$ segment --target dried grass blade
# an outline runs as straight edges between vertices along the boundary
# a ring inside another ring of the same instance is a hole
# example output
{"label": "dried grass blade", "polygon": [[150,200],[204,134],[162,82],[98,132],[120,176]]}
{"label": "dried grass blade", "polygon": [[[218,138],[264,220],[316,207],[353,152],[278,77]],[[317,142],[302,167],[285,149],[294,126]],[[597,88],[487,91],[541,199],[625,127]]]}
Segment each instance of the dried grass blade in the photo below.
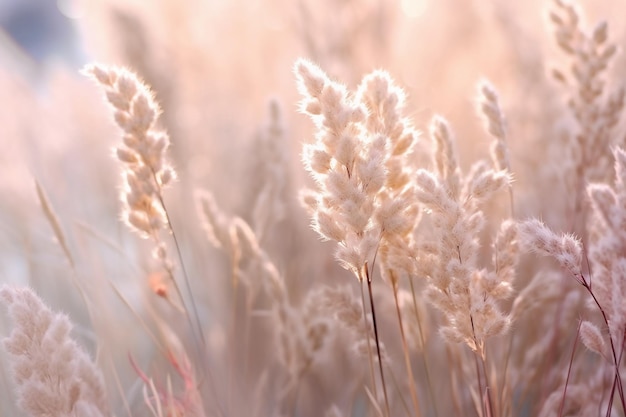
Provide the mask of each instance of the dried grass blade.
{"label": "dried grass blade", "polygon": [[368,387],[365,384],[364,388],[367,396],[378,417],[384,417],[383,411],[380,408],[375,397]]}
{"label": "dried grass blade", "polygon": [[47,196],[37,180],[35,178],[35,185],[38,198],[44,213],[53,230],[55,236],[71,266],[74,270],[75,263],[68,246],[67,241],[59,220],[51,205]]}

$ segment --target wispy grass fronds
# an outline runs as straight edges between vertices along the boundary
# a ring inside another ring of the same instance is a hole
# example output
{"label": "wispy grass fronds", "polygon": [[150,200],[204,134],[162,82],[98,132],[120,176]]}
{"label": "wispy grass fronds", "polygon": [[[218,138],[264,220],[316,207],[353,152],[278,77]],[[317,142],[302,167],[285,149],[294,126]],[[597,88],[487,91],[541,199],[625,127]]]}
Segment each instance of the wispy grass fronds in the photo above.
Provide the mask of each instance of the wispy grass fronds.
{"label": "wispy grass fronds", "polygon": [[[34,87],[3,67],[10,60],[0,51],[0,89],[7,104],[0,113],[3,175],[0,179],[0,279],[31,283],[33,291],[7,287],[0,291],[0,304],[10,306],[0,362],[0,416],[108,417],[113,415],[165,417],[397,417],[549,417],[626,416],[623,379],[626,336],[626,204],[625,91],[621,77],[623,22],[587,22],[580,0],[549,0],[545,12],[550,31],[541,30],[538,1],[323,0],[91,2],[76,20],[87,56],[107,57],[136,69],[91,64],[82,71],[95,86],[59,65],[45,66],[46,77]],[[69,271],[91,314],[74,331],[98,346],[101,377],[86,353],[71,338],[69,319],[46,308],[33,292],[80,318],[57,279]],[[593,1],[592,16],[618,16],[621,0]],[[554,53],[556,84],[543,73],[551,60]],[[110,385],[107,405],[103,380]]]}
{"label": "wispy grass fronds", "polygon": [[[320,289],[312,292],[318,294],[311,298],[317,302],[317,308],[326,312],[324,314],[331,317],[339,324],[341,333],[348,333],[348,339],[350,344],[348,347],[349,351],[356,353],[358,357],[363,359],[367,357],[368,353],[367,344],[375,348],[375,341],[373,333],[373,329],[371,325],[366,326],[362,316],[362,310],[359,302],[346,286],[328,287],[325,286]],[[390,361],[389,356],[383,343],[381,349],[383,361]]]}
{"label": "wispy grass fronds", "polygon": [[34,417],[63,416],[84,416],[105,417],[110,416],[102,374],[92,361],[87,353],[70,337],[71,324],[67,316],[51,311],[31,289],[4,286],[0,290],[0,298],[7,307],[15,326],[9,337],[4,339],[4,345],[11,358],[18,404],[21,409]]}
{"label": "wispy grass fronds", "polygon": [[[211,193],[204,190],[197,190],[195,195],[197,214],[207,238],[214,246],[227,252],[231,260],[232,284],[234,289],[238,288],[241,280],[249,290],[250,302],[263,288],[275,300],[286,300],[286,290],[283,280],[270,257],[261,246],[257,236],[250,225],[244,220],[237,216],[229,216],[220,209]],[[257,274],[262,271],[262,280]]]}
{"label": "wispy grass fronds", "polygon": [[487,131],[492,135],[495,140],[491,146],[491,156],[497,169],[511,171],[510,164],[508,147],[506,143],[507,132],[505,119],[500,104],[498,95],[494,87],[488,80],[484,79],[478,84],[478,107],[483,116]]}
{"label": "wispy grass fronds", "polygon": [[[490,155],[495,167],[500,170],[505,170],[512,174],[509,151],[509,147],[507,141],[507,130],[506,121],[504,115],[496,89],[488,80],[484,79],[478,84],[478,108],[484,119],[486,129],[494,139],[490,147]],[[515,214],[512,186],[509,190],[511,218]]]}
{"label": "wispy grass fronds", "polygon": [[[622,406],[624,406],[624,396],[620,371],[623,346],[624,328],[626,321],[621,301],[614,302],[616,296],[622,301],[622,281],[625,275],[623,252],[625,239],[621,238],[619,228],[613,233],[615,225],[604,225],[605,235],[594,234],[596,240],[592,241],[589,253],[592,269],[589,273],[584,273],[582,266],[583,253],[581,241],[568,234],[558,235],[538,220],[529,220],[520,224],[520,232],[524,246],[529,250],[554,258],[587,292],[591,296],[590,305],[597,308],[608,331],[609,350],[597,326],[589,321],[583,321],[581,325],[581,338],[586,347],[602,356],[610,358],[615,372],[613,386],[610,391],[611,405],[613,396],[617,389]],[[615,150],[616,170],[618,178],[624,170],[626,163],[625,153],[619,148]],[[605,218],[601,207],[611,199],[599,198],[595,201],[596,226],[601,225]],[[618,191],[601,186],[608,196]],[[622,179],[616,179],[616,188],[621,190]],[[590,184],[589,189],[592,195],[596,186]],[[609,269],[601,261],[609,259]],[[613,211],[613,213],[622,213],[621,208]],[[608,207],[604,206],[605,212]]]}
{"label": "wispy grass fronds", "polygon": [[56,238],[71,266],[74,267],[75,263],[62,227],[58,217],[51,204],[47,196],[38,181],[35,181],[36,192],[43,211],[49,223],[52,228]]}
{"label": "wispy grass fronds", "polygon": [[363,269],[367,263],[371,264],[379,244],[381,231],[374,223],[375,213],[379,207],[375,197],[385,183],[384,159],[386,146],[384,136],[368,137],[363,125],[366,120],[367,110],[362,104],[351,99],[346,88],[341,84],[331,81],[322,70],[311,63],[301,60],[296,63],[295,69],[298,80],[298,87],[303,96],[302,111],[311,116],[318,129],[316,144],[306,145],[303,152],[305,166],[319,185],[315,202],[313,227],[324,239],[333,240],[339,243],[336,253],[337,258],[344,267],[352,271],[360,280],[364,280]]}
{"label": "wispy grass fronds", "polygon": [[[436,307],[442,310],[447,318],[448,324],[440,330],[448,341],[465,342],[475,351],[482,351],[485,338],[502,333],[507,329],[510,320],[497,305],[497,301],[504,299],[511,294],[510,275],[502,274],[499,278],[508,278],[501,282],[491,277],[492,273],[480,268],[478,264],[478,239],[485,224],[484,215],[480,208],[480,203],[488,200],[498,191],[504,189],[509,185],[510,177],[506,171],[495,170],[482,163],[476,163],[464,179],[454,157],[454,145],[450,128],[444,119],[437,117],[433,119],[431,131],[436,148],[434,156],[437,173],[422,169],[418,170],[416,180],[418,189],[417,196],[420,202],[431,211],[435,230],[437,264],[428,274],[431,283],[427,297]],[[504,254],[506,244],[501,244],[499,250]],[[511,234],[508,245],[514,240]]]}
{"label": "wispy grass fronds", "polygon": [[[317,183],[317,188],[306,201],[313,216],[313,227],[323,238],[337,242],[336,257],[343,266],[354,273],[361,283],[367,282],[377,342],[378,338],[371,282],[379,252],[383,274],[390,277],[389,270],[411,267],[402,259],[408,256],[412,233],[418,222],[419,212],[414,195],[415,191],[409,175],[409,157],[418,137],[407,119],[403,117],[404,94],[384,71],[375,71],[363,79],[356,93],[352,96],[344,86],[329,79],[325,73],[310,62],[299,60],[295,65],[298,87],[303,97],[301,110],[312,118],[317,128],[316,142],[305,146],[303,157],[305,166]],[[415,412],[419,414],[419,406],[412,388]],[[381,383],[385,384],[381,360]],[[387,410],[389,414],[388,400],[384,391]],[[407,370],[411,369],[407,355]]]}
{"label": "wispy grass fronds", "polygon": [[574,3],[556,0],[549,16],[555,28],[555,37],[560,49],[571,58],[571,73],[567,76],[559,70],[554,71],[556,79],[574,84],[569,86],[573,93],[567,102],[577,125],[569,144],[567,163],[571,165],[571,174],[566,177],[571,193],[573,211],[571,228],[587,243],[586,228],[588,209],[584,196],[586,187],[590,182],[605,181],[611,178],[611,159],[608,150],[612,145],[623,145],[617,138],[615,129],[620,120],[625,98],[624,85],[618,84],[609,77],[608,70],[618,50],[617,45],[609,39],[608,24],[603,20],[587,31],[583,26],[583,17]]}
{"label": "wispy grass fronds", "polygon": [[171,377],[168,375],[164,384],[160,384],[143,372],[136,363],[134,359],[130,357],[131,365],[143,383],[142,391],[145,403],[147,407],[155,417],[168,417],[181,415],[195,417],[203,417],[206,415],[204,411],[201,397],[198,388],[198,383],[195,378],[191,363],[184,352],[175,352],[169,349],[167,353],[167,358],[182,381],[182,393],[175,393]]}
{"label": "wispy grass fronds", "polygon": [[449,343],[465,343],[475,352],[476,370],[479,392],[474,402],[481,415],[493,414],[494,406],[486,363],[485,341],[491,337],[503,334],[508,330],[511,320],[510,315],[504,312],[499,303],[511,296],[517,258],[516,235],[515,223],[503,222],[499,235],[496,239],[493,270],[482,269],[479,262],[479,236],[484,232],[485,216],[481,204],[493,198],[496,193],[509,187],[511,179],[508,171],[499,169],[497,162],[493,168],[485,161],[476,162],[464,176],[457,162],[455,141],[450,127],[444,118],[436,115],[431,122],[431,139],[434,144],[433,160],[434,172],[421,168],[416,173],[417,199],[429,212],[433,227],[433,240],[430,247],[432,261],[428,263],[429,269],[424,271],[429,283],[425,296],[435,307],[442,311],[445,317],[445,323],[440,329],[440,334]]}
{"label": "wispy grass fronds", "polygon": [[165,156],[170,142],[166,132],[158,128],[157,121],[161,111],[155,99],[152,91],[131,72],[126,69],[93,65],[85,68],[84,73],[90,76],[102,86],[106,94],[106,98],[113,107],[115,120],[124,133],[122,145],[116,148],[116,156],[125,166],[124,176],[125,180],[122,202],[125,206],[124,220],[143,237],[151,237],[167,224],[165,209],[162,202],[162,191],[175,177],[175,172]]}
{"label": "wispy grass fronds", "polygon": [[626,222],[626,169],[626,152],[621,148],[616,148],[613,153],[615,161],[615,180],[613,185],[603,184],[592,184],[588,186],[587,191],[592,205],[592,216],[590,227],[590,235],[589,258],[591,265],[591,272],[589,285],[600,302],[607,315],[610,334],[621,346],[626,326],[626,306],[623,302],[626,296],[626,233],[624,226]]}
{"label": "wispy grass fronds", "polygon": [[288,214],[288,208],[285,193],[289,184],[289,154],[283,111],[277,99],[271,99],[268,105],[269,118],[259,133],[254,151],[258,162],[254,168],[254,184],[259,191],[253,196],[252,219],[251,224],[259,241],[265,243],[269,229],[283,220]]}
{"label": "wispy grass fronds", "polygon": [[519,228],[520,237],[523,245],[526,249],[541,255],[551,257],[557,261],[560,267],[567,271],[580,283],[585,284],[585,279],[582,274],[582,246],[580,240],[570,234],[563,234],[559,235],[546,226],[544,223],[536,219],[532,219],[520,223]]}

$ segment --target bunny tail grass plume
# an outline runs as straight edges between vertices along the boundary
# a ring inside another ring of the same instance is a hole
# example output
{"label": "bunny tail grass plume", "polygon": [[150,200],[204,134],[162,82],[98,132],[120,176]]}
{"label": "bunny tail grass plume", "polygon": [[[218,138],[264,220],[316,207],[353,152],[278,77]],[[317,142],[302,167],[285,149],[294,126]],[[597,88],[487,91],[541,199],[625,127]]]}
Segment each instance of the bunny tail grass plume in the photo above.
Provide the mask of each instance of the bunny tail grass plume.
{"label": "bunny tail grass plume", "polygon": [[520,223],[518,229],[522,245],[528,250],[544,256],[548,256],[554,258],[562,268],[570,272],[575,279],[582,284],[586,284],[585,283],[581,268],[582,260],[582,246],[580,241],[572,235],[568,234],[564,234],[558,235],[550,229],[542,222],[536,219],[531,219]]}
{"label": "bunny tail grass plume", "polygon": [[458,165],[455,149],[455,140],[448,122],[440,116],[434,116],[431,125],[431,138],[434,146],[433,161],[436,168],[435,172],[419,169],[416,174],[417,198],[430,212],[437,237],[433,243],[439,261],[427,273],[430,285],[427,290],[429,300],[446,315],[448,323],[441,329],[441,333],[448,342],[465,342],[472,350],[482,352],[486,338],[505,333],[510,323],[510,317],[502,312],[497,302],[506,298],[511,294],[511,283],[517,261],[516,230],[510,222],[504,222],[495,243],[497,255],[494,259],[494,271],[480,269],[478,259],[479,243],[477,238],[484,228],[486,220],[480,204],[491,199],[499,191],[507,188],[510,183],[510,174],[505,170],[491,168],[485,160],[474,164],[465,176]]}
{"label": "bunny tail grass plume", "polygon": [[594,324],[588,321],[582,321],[580,328],[580,336],[581,340],[586,347],[591,351],[596,353],[602,355],[605,359],[610,360],[610,353],[606,344],[604,338],[601,333],[599,328]]}
{"label": "bunny tail grass plume", "polygon": [[566,55],[569,62],[566,63],[569,73],[558,70],[553,70],[553,75],[567,86],[569,96],[567,102],[570,112],[576,123],[566,150],[572,157],[564,159],[570,172],[564,176],[566,186],[569,190],[571,217],[575,231],[585,246],[589,246],[586,228],[590,212],[585,194],[587,184],[594,182],[605,182],[610,180],[612,174],[609,148],[623,141],[623,136],[618,129],[626,100],[626,92],[620,78],[612,76],[611,66],[616,60],[619,50],[617,43],[611,40],[609,34],[609,27],[606,21],[601,21],[591,28],[583,27],[584,16],[575,3],[562,0],[554,0],[549,17],[554,29],[555,40],[559,47]]}
{"label": "bunny tail grass plume", "polygon": [[478,86],[478,108],[483,117],[485,126],[487,130],[495,140],[491,147],[491,157],[498,169],[510,171],[510,165],[508,152],[508,148],[506,144],[506,125],[504,115],[501,109],[497,92],[491,83],[487,79],[482,79]]}
{"label": "bunny tail grass plume", "polygon": [[354,272],[361,281],[365,278],[364,268],[372,269],[378,249],[408,236],[414,229],[419,217],[419,211],[414,198],[414,189],[410,182],[408,158],[419,136],[402,115],[404,94],[384,71],[376,71],[364,78],[355,95],[350,94],[342,84],[333,81],[319,68],[306,60],[298,60],[295,66],[298,87],[302,95],[301,111],[311,117],[317,129],[316,142],[304,146],[303,161],[318,187],[304,199],[313,216],[313,227],[324,239],[338,242],[336,257],[345,268]]}
{"label": "bunny tail grass plume", "polygon": [[[356,94],[350,94],[344,85],[333,81],[316,65],[301,59],[294,64],[298,87],[302,96],[301,111],[310,116],[317,129],[314,143],[305,145],[303,152],[303,163],[317,184],[317,188],[304,199],[313,217],[313,227],[323,238],[337,242],[336,257],[342,266],[355,274],[362,286],[367,283],[379,361],[379,366],[386,410],[389,415],[389,404],[385,384],[372,290],[372,278],[375,268],[376,257],[380,249],[393,246],[395,253],[404,249],[403,245],[390,243],[409,235],[413,230],[419,214],[413,197],[414,189],[409,184],[409,176],[406,171],[406,157],[418,137],[400,115],[404,100],[403,91],[395,86],[387,73],[378,70],[364,78]],[[420,414],[416,400],[415,411]],[[363,308],[366,300],[362,296]]]}
{"label": "bunny tail grass plume", "polygon": [[135,74],[125,69],[95,65],[89,65],[82,72],[91,77],[104,88],[107,99],[114,109],[115,122],[123,130],[123,144],[116,148],[116,156],[124,165],[124,188],[122,200],[125,206],[124,219],[130,227],[144,237],[152,236],[168,223],[162,200],[162,189],[175,178],[175,171],[166,159],[166,152],[169,145],[169,138],[166,132],[155,127],[161,111],[149,87],[140,81]]}
{"label": "bunny tail grass plume", "polygon": [[429,245],[434,261],[416,268],[423,268],[428,281],[425,296],[446,318],[445,324],[440,328],[440,334],[447,343],[465,343],[474,353],[479,398],[483,399],[482,405],[477,401],[477,411],[482,415],[492,415],[496,399],[491,393],[493,379],[487,369],[486,340],[507,333],[512,318],[502,310],[499,303],[510,296],[517,263],[517,232],[514,224],[508,221],[503,222],[494,243],[494,264],[492,269],[484,269],[479,260],[480,243],[478,238],[483,232],[487,221],[481,205],[494,198],[496,194],[510,186],[511,178],[510,173],[496,162],[484,160],[474,163],[466,174],[461,170],[456,154],[456,143],[450,124],[442,116],[435,116],[431,122],[430,135],[433,146],[432,159],[434,167],[432,171],[420,168],[415,174],[416,198],[427,210],[433,226],[433,237]]}
{"label": "bunny tail grass plume", "polygon": [[[505,117],[500,105],[499,98],[495,88],[488,80],[484,79],[478,84],[478,102],[477,107],[483,118],[485,127],[494,140],[490,148],[491,159],[497,169],[506,171],[512,173],[509,154],[509,150],[507,142],[507,133]],[[512,187],[509,187],[510,211],[511,217],[514,217],[514,204]]]}
{"label": "bunny tail grass plume", "polygon": [[13,366],[14,378],[19,407],[33,417],[48,417],[53,416],[66,417],[103,417],[110,416],[107,403],[102,375],[82,348],[70,338],[71,324],[68,318],[63,314],[52,312],[29,288],[16,288],[4,286],[0,290],[0,301],[7,306],[15,327],[10,336],[3,340],[5,348],[9,354]]}

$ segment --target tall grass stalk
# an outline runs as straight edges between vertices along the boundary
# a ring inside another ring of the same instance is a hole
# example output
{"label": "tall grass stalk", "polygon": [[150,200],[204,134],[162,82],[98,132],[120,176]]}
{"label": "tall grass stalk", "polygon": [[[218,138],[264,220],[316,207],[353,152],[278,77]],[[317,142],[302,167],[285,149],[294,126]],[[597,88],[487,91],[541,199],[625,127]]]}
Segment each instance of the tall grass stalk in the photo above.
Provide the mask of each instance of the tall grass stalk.
{"label": "tall grass stalk", "polygon": [[413,373],[408,345],[406,339],[398,297],[398,282],[393,271],[390,271],[391,282],[399,328],[401,337],[403,354],[409,383],[409,387],[412,403],[413,401],[414,412],[416,416],[420,416],[421,414],[417,393],[417,389],[415,385],[415,380]]}
{"label": "tall grass stalk", "polygon": [[385,404],[386,414],[387,417],[391,416],[384,371],[383,366],[383,359],[380,346],[381,344],[378,331],[378,326],[377,322],[372,289],[372,279],[366,262],[364,268],[364,276],[360,278],[367,280],[368,295],[370,302],[370,307],[372,315],[372,320],[374,331],[376,346],[379,369],[381,380],[381,387],[383,394]]}

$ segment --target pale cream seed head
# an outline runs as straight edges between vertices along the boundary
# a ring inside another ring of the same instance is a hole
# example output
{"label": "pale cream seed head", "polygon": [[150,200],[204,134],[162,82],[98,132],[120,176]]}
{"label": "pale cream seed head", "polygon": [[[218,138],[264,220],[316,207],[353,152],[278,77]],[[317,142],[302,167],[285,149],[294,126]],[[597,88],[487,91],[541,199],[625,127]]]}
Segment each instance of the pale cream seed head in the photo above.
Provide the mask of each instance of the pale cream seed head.
{"label": "pale cream seed head", "polygon": [[314,229],[323,236],[326,240],[333,240],[337,242],[341,242],[345,239],[346,233],[345,228],[341,227],[334,216],[323,210],[319,210],[315,213],[314,220]]}
{"label": "pale cream seed head", "polygon": [[325,84],[329,81],[326,75],[319,67],[304,59],[298,59],[294,66],[294,71],[296,75],[300,92],[303,96],[319,97],[321,94]]}
{"label": "pale cream seed head", "polygon": [[593,352],[598,354],[606,358],[608,353],[607,347],[603,337],[598,327],[594,324],[588,321],[583,321],[580,326],[580,336],[581,340],[586,347]]}

